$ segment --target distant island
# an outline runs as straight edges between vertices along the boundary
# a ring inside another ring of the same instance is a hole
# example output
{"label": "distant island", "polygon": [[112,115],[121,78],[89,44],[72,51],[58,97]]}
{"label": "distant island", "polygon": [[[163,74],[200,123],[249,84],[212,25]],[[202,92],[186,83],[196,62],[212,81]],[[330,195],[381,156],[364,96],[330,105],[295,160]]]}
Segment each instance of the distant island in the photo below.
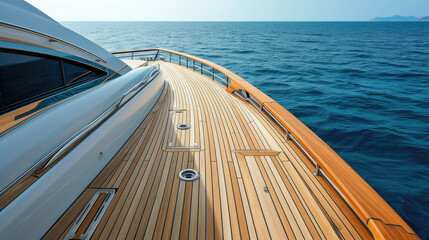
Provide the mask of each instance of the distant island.
{"label": "distant island", "polygon": [[425,17],[419,18],[418,21],[429,21],[429,16],[427,16]]}
{"label": "distant island", "polygon": [[386,17],[376,17],[370,20],[373,21],[429,21],[429,16],[418,18],[414,16],[404,16],[394,15],[396,16]]}

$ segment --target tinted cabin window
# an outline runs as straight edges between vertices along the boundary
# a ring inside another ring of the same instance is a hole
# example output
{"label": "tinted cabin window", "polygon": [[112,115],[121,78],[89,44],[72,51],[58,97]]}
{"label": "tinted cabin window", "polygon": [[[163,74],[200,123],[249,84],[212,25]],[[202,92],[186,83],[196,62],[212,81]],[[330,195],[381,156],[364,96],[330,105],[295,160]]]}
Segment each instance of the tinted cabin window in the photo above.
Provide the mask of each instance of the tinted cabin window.
{"label": "tinted cabin window", "polygon": [[64,84],[62,77],[62,73],[60,61],[56,60],[26,55],[4,52],[0,52],[0,88],[2,100],[2,106],[8,106],[26,99],[32,97],[42,94],[48,91],[62,87]]}
{"label": "tinted cabin window", "polygon": [[[0,52],[0,114],[17,108],[63,91],[74,85],[96,79],[97,79],[107,74],[100,70],[82,65],[78,65],[70,62],[48,57],[23,54],[19,53],[5,52]],[[74,94],[79,92],[72,92]]]}
{"label": "tinted cabin window", "polygon": [[63,62],[64,71],[66,84],[73,84],[82,81],[86,79],[91,78],[97,75],[97,73],[87,68],[66,62]]}

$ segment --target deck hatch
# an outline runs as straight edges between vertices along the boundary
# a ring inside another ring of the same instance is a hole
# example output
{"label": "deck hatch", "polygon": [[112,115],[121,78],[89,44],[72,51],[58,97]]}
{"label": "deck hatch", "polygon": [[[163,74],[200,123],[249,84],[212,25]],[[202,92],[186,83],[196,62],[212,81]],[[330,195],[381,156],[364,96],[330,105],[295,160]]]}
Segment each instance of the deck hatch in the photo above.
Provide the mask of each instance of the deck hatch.
{"label": "deck hatch", "polygon": [[199,107],[178,106],[168,110],[169,111],[166,128],[167,137],[164,139],[163,146],[163,150],[166,151],[193,152],[201,150],[200,141],[202,134],[200,130],[203,125],[201,114]]}
{"label": "deck hatch", "polygon": [[106,210],[112,200],[115,193],[115,189],[99,189],[94,195],[77,218],[64,239],[90,239]]}

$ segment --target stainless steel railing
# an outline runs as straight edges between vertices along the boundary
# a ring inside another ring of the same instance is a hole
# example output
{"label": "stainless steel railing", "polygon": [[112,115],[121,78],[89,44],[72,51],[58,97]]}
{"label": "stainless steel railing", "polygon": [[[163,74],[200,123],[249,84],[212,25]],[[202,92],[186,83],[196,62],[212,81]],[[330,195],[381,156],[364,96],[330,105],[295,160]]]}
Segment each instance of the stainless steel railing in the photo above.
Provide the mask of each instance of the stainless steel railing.
{"label": "stainless steel railing", "polygon": [[205,75],[227,87],[228,87],[230,83],[230,79],[225,75],[214,68],[201,62],[195,60],[184,56],[172,53],[159,50],[152,50],[148,51],[134,51],[128,52],[112,53],[117,57],[121,59],[139,60],[150,61],[154,61],[159,60],[172,63],[175,63],[179,65],[198,72],[203,75]]}

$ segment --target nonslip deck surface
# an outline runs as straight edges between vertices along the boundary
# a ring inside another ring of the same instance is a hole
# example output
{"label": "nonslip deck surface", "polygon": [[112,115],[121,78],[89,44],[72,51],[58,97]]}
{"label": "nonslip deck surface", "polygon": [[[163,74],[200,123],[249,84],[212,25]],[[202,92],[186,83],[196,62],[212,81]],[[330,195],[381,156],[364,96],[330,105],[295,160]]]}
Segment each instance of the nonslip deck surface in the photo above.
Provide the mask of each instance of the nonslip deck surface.
{"label": "nonslip deck surface", "polygon": [[[323,178],[314,176],[311,167],[307,166],[304,158],[265,116],[250,104],[228,93],[218,83],[199,73],[171,63],[160,62],[160,66],[167,84],[159,101],[150,114],[114,158],[73,205],[45,235],[46,239],[63,238],[80,212],[98,189],[116,189],[116,193],[94,234],[93,239],[236,239],[369,239],[373,237]],[[192,182],[180,181],[177,177],[180,171],[190,167],[200,172],[200,178]],[[191,128],[187,130],[177,130],[177,125],[182,123],[190,124]]]}

